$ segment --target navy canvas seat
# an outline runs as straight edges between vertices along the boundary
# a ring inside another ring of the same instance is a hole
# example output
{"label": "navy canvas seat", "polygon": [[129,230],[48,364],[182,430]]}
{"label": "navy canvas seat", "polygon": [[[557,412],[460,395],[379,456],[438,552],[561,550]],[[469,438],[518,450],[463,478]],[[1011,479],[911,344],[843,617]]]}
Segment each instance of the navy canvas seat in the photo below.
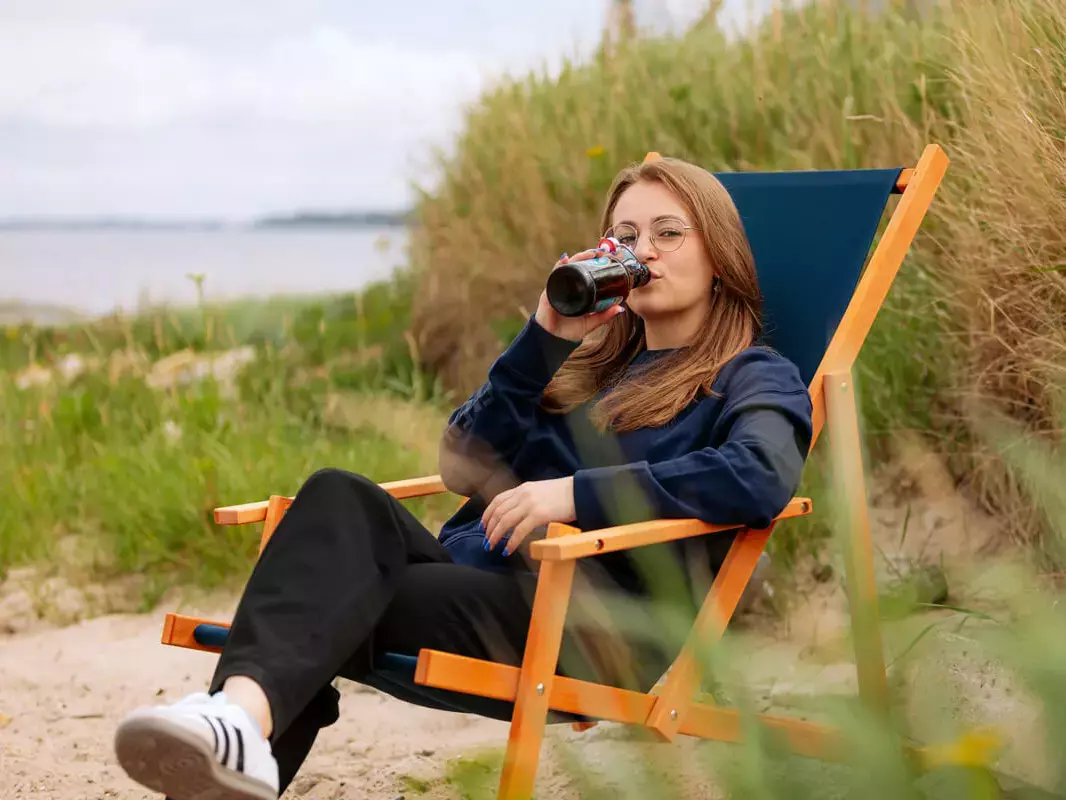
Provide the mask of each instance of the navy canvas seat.
{"label": "navy canvas seat", "polygon": [[[387,653],[374,662],[374,671],[361,682],[405,702],[439,710],[473,714],[507,721],[511,718],[512,704],[505,701],[427,687],[415,683],[417,656]],[[197,626],[193,634],[196,642],[204,646],[222,648],[225,644],[229,634],[229,627],[205,623]],[[584,721],[583,717],[553,712],[549,717],[549,723]]]}
{"label": "navy canvas seat", "polygon": [[856,288],[890,194],[895,190],[901,169],[868,170],[728,173],[716,174],[736,203],[752,248],[764,304],[765,342],[795,363],[809,386]]}

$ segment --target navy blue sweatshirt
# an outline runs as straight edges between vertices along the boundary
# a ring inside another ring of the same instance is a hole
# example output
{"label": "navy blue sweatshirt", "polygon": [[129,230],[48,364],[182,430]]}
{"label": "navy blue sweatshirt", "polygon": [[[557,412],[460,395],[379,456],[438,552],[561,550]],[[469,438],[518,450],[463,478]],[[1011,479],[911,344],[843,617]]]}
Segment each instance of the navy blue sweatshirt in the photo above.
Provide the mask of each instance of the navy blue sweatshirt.
{"label": "navy blue sweatshirt", "polygon": [[[770,348],[752,345],[722,367],[712,386],[713,394],[698,397],[666,425],[618,433],[597,431],[587,414],[598,397],[566,414],[548,413],[540,404],[546,385],[578,344],[550,334],[532,319],[490,368],[487,382],[451,416],[440,449],[441,476],[448,488],[471,498],[444,526],[439,537],[456,562],[488,568],[507,567],[502,545],[494,553],[484,553],[479,522],[488,501],[502,490],[522,482],[574,476],[575,526],[585,530],[660,518],[697,518],[708,522],[764,528],[787,505],[798,485],[812,436],[811,399],[795,365]],[[673,350],[641,351],[627,367],[627,375]],[[607,568],[614,573],[622,567],[615,557]],[[617,576],[628,584],[632,576]]]}

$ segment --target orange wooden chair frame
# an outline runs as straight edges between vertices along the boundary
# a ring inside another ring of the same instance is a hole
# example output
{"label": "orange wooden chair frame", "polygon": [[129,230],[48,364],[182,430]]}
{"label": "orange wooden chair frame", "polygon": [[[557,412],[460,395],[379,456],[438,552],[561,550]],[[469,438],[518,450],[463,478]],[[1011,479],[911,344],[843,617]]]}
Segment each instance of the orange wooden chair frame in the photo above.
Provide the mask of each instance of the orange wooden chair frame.
{"label": "orange wooden chair frame", "polygon": [[[645,694],[555,675],[577,558],[731,530],[740,526],[710,525],[697,520],[658,520],[586,532],[558,522],[549,526],[547,537],[531,546],[531,555],[541,562],[527,643],[521,668],[429,650],[419,653],[415,680],[417,684],[514,702],[514,709],[498,795],[501,800],[527,800],[531,798],[548,709],[646,727],[666,742],[681,734],[733,743],[742,740],[740,712],[694,701],[703,675],[698,650],[721,638],[777,521],[811,513],[811,500],[796,497],[766,530],[741,529],[696,619],[687,642],[656,693]],[[809,388],[813,404],[813,448],[824,426],[829,428],[835,480],[847,513],[846,581],[854,634],[860,698],[872,708],[886,713],[888,704],[885,664],[877,615],[877,600],[856,403],[851,377],[852,367],[946,171],[949,159],[938,145],[927,145],[915,168],[902,170],[895,189],[902,194]],[[761,714],[761,722],[781,734],[790,748],[799,754],[830,760],[844,758],[846,744],[835,730],[817,723]],[[214,518],[220,526],[264,522],[260,553],[292,499],[274,495],[270,500],[216,509]],[[212,651],[194,640],[193,629],[207,620],[167,614],[162,640],[166,644]],[[439,475],[381,484],[394,498],[405,499],[447,492]],[[929,767],[933,755],[915,750],[920,762]]]}

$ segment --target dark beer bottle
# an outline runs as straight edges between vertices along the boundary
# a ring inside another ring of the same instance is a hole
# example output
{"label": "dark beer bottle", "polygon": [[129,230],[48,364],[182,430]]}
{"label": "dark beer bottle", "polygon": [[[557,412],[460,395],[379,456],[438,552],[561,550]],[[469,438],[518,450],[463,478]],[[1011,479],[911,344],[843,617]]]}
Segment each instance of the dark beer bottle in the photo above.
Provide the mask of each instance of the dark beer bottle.
{"label": "dark beer bottle", "polygon": [[641,263],[630,249],[612,237],[600,241],[600,246],[606,252],[594,259],[571,262],[555,268],[548,278],[546,289],[548,300],[555,311],[566,317],[577,317],[605,310],[624,301],[632,290],[648,283],[651,276],[648,267]]}

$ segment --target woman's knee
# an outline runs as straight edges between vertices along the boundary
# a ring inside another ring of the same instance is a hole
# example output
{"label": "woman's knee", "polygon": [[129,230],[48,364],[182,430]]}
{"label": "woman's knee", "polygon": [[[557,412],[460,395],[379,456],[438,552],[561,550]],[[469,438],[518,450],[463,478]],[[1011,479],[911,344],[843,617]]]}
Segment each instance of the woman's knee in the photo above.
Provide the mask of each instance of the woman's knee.
{"label": "woman's knee", "polygon": [[339,492],[368,491],[381,492],[380,487],[373,481],[362,475],[337,468],[330,467],[317,470],[306,480],[300,490],[300,494],[335,494]]}
{"label": "woman's knee", "polygon": [[395,500],[377,484],[364,476],[334,468],[325,468],[317,471],[305,481],[285,517],[301,519],[301,536],[321,533],[329,538],[346,533],[360,536],[392,531],[391,519],[395,516]]}

